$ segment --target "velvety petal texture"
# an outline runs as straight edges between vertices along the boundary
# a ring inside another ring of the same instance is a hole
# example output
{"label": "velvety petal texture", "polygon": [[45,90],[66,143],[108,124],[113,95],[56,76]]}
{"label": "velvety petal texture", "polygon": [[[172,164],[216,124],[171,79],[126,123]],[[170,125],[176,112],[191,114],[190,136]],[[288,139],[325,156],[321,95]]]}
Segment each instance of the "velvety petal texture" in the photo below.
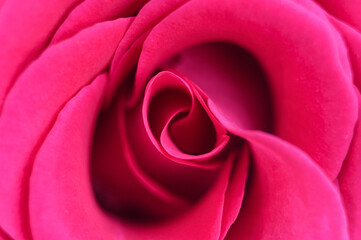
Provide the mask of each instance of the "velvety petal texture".
{"label": "velvety petal texture", "polygon": [[128,23],[127,19],[122,19],[97,25],[81,32],[72,39],[63,42],[50,48],[26,70],[16,82],[5,101],[0,121],[0,177],[2,183],[0,187],[1,196],[0,203],[0,224],[16,239],[28,238],[29,231],[26,217],[27,207],[26,198],[28,190],[28,182],[34,158],[38,150],[51,127],[56,115],[61,108],[80,88],[88,83],[101,71],[106,67]]}
{"label": "velvety petal texture", "polygon": [[248,180],[247,193],[241,210],[236,222],[232,227],[228,235],[229,239],[236,239],[242,236],[247,239],[348,239],[347,226],[342,201],[336,189],[324,174],[310,158],[298,149],[280,140],[263,133],[255,132],[241,132],[237,133],[248,140],[253,153],[253,160]]}
{"label": "velvety petal texture", "polygon": [[0,239],[33,240],[140,239],[214,239],[281,240],[296,239],[359,240],[361,235],[361,161],[361,20],[359,0],[334,1],[318,0],[92,0],[39,1],[0,0]]}

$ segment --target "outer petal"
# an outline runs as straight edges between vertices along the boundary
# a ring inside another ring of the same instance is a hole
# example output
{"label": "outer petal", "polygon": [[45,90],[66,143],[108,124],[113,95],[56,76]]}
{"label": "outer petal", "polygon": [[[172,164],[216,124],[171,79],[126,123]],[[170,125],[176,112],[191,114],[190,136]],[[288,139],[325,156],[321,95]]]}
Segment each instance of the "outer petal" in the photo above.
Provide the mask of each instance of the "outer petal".
{"label": "outer petal", "polygon": [[344,40],[347,45],[348,49],[348,55],[351,63],[353,74],[353,79],[356,86],[357,86],[360,91],[361,89],[361,33],[352,28],[340,21],[334,18],[330,17],[336,27],[342,35]]}
{"label": "outer petal", "polygon": [[106,0],[86,0],[77,6],[69,15],[59,28],[56,33],[52,40],[52,43],[56,43],[72,36],[81,30],[99,22],[116,19],[122,17],[128,17],[138,12],[140,7],[149,0],[125,0],[120,1]]}
{"label": "outer petal", "polygon": [[274,239],[297,239],[301,240],[326,239],[333,240],[348,239],[345,214],[339,194],[331,182],[307,155],[288,143],[270,135],[259,132],[246,132],[238,131],[239,135],[247,139],[252,148],[253,158],[250,174],[247,183],[245,197],[242,208],[237,220],[226,237],[230,239],[238,239],[242,238],[251,240]]}
{"label": "outer petal", "polygon": [[361,32],[361,14],[360,16],[361,8],[361,1],[359,0],[345,0],[341,1],[333,0],[317,0],[317,2],[331,14],[337,18],[347,23],[355,28],[359,31]]}
{"label": "outer petal", "polygon": [[51,1],[43,0],[39,1],[25,0],[13,0],[4,2],[2,7],[0,3],[0,72],[1,79],[0,84],[0,110],[6,95],[16,79],[29,63],[37,57],[41,51],[48,43],[57,26],[71,9],[80,0],[61,0]]}
{"label": "outer petal", "polygon": [[360,193],[361,185],[361,178],[360,180],[361,172],[361,97],[359,93],[359,117],[357,125],[355,129],[354,136],[348,155],[341,170],[339,177],[338,176],[340,190],[342,195],[345,206],[347,212],[349,225],[350,239],[355,240],[361,239],[361,191]]}
{"label": "outer petal", "polygon": [[122,235],[119,225],[102,211],[97,203],[93,194],[89,173],[91,139],[93,130],[107,79],[104,75],[100,75],[92,84],[84,88],[72,99],[66,105],[61,111],[54,125],[36,156],[30,181],[30,189],[29,204],[31,227],[34,239],[78,239],[121,239]]}
{"label": "outer petal", "polygon": [[69,98],[75,94],[81,87],[85,85],[108,64],[123,33],[128,24],[128,20],[120,20],[112,22],[108,22],[97,25],[83,31],[73,38],[49,48],[18,80],[7,97],[0,120],[0,183],[0,196],[0,225],[11,235],[16,239],[23,239],[27,228],[26,205],[22,202],[27,196],[27,183],[34,157],[59,110]]}

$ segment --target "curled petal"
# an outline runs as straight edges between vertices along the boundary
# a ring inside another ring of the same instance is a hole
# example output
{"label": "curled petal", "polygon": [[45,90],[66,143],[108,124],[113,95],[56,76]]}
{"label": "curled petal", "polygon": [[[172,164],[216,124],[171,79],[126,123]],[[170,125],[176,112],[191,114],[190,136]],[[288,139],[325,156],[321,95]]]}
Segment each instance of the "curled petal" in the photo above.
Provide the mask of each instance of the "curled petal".
{"label": "curled petal", "polygon": [[57,25],[61,22],[63,18],[80,0],[59,0],[50,2],[45,0],[39,1],[35,4],[33,0],[13,0],[11,1],[3,1],[0,5],[0,68],[0,74],[1,78],[0,85],[0,108],[1,110],[6,95],[22,71],[35,59],[39,56],[44,47],[46,47],[53,33],[56,29]]}
{"label": "curled petal", "polygon": [[251,131],[238,131],[238,135],[247,139],[251,147],[253,159],[250,171],[244,201],[239,215],[235,223],[231,228],[228,235],[229,239],[237,239],[241,237],[248,239],[267,239],[271,237],[277,239],[348,239],[348,235],[345,214],[340,196],[332,183],[317,165],[305,154],[294,146],[275,137],[261,132]]}
{"label": "curled petal", "polygon": [[199,161],[209,160],[221,151],[227,143],[229,138],[224,128],[213,115],[208,108],[205,102],[205,96],[190,82],[170,72],[161,72],[152,79],[149,83],[145,93],[143,108],[143,117],[145,126],[149,136],[156,147],[164,154],[171,159],[184,164],[197,165],[201,165]]}

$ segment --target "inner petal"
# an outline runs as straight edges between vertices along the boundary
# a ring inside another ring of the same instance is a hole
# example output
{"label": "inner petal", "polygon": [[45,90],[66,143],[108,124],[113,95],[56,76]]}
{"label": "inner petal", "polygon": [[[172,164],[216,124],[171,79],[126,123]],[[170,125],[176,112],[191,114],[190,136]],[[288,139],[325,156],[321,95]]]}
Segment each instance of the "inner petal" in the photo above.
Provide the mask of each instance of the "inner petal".
{"label": "inner petal", "polygon": [[185,159],[209,159],[221,150],[225,145],[229,138],[224,127],[218,121],[213,115],[206,104],[207,96],[190,81],[171,72],[165,71],[158,74],[149,82],[145,92],[143,111],[144,122],[149,136],[160,151],[173,158],[179,159],[181,161]]}

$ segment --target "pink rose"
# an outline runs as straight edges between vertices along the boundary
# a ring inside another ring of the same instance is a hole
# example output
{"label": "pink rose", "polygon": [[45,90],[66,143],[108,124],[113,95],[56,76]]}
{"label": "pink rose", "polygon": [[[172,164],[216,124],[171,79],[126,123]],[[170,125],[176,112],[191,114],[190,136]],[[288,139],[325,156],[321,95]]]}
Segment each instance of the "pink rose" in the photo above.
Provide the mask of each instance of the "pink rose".
{"label": "pink rose", "polygon": [[296,239],[358,240],[361,235],[361,129],[360,105],[361,69],[361,1],[295,0],[121,0],[55,0],[0,0],[0,239],[251,239]]}

